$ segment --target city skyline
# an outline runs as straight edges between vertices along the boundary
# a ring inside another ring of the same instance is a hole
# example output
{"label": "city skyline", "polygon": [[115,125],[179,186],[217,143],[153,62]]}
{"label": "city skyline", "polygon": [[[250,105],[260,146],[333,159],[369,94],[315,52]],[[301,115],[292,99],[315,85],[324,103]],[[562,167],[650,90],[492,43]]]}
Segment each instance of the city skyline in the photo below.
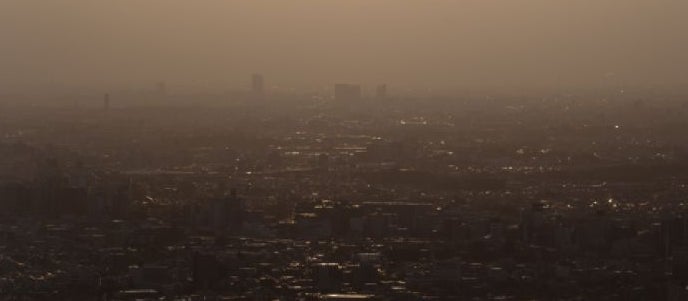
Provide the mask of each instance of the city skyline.
{"label": "city skyline", "polygon": [[225,0],[0,0],[0,300],[207,301],[472,301],[559,300],[688,301],[688,39],[688,0],[437,0]]}
{"label": "city skyline", "polygon": [[515,2],[447,1],[432,3],[420,1],[327,1],[296,0],[285,3],[265,1],[252,2],[176,1],[121,1],[95,4],[84,0],[45,2],[29,0],[0,2],[0,37],[4,41],[0,87],[60,85],[104,88],[134,86],[157,79],[218,89],[241,85],[245,75],[260,70],[281,86],[296,88],[325,86],[334,82],[391,83],[404,89],[429,89],[448,90],[457,87],[544,87],[629,86],[679,86],[688,83],[688,75],[682,67],[688,61],[688,41],[682,31],[688,24],[681,14],[688,6],[684,1],[582,1],[561,3],[539,0]]}

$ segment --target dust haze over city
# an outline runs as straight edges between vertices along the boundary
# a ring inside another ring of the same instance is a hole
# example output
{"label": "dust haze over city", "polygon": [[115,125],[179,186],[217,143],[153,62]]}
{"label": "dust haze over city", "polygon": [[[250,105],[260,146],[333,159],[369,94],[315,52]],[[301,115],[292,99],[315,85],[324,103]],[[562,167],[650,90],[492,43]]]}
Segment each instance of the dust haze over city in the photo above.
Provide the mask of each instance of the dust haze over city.
{"label": "dust haze over city", "polygon": [[5,0],[0,3],[0,300],[653,300],[688,300],[688,93],[688,2],[675,0],[524,1],[308,0],[276,1],[86,0]]}
{"label": "dust haze over city", "polygon": [[229,87],[243,87],[243,75],[260,72],[271,77],[270,87],[318,89],[335,81],[352,81],[364,83],[390,82],[403,89],[458,90],[477,86],[502,87],[575,87],[621,85],[663,86],[685,84],[688,80],[685,66],[688,61],[688,41],[682,29],[688,26],[683,14],[688,7],[685,1],[569,1],[561,3],[543,0],[511,1],[320,1],[309,0],[279,1],[150,1],[22,1],[2,2],[1,31],[3,40],[0,77],[4,87],[51,84],[65,88],[137,87],[162,80],[182,86],[220,91]]}

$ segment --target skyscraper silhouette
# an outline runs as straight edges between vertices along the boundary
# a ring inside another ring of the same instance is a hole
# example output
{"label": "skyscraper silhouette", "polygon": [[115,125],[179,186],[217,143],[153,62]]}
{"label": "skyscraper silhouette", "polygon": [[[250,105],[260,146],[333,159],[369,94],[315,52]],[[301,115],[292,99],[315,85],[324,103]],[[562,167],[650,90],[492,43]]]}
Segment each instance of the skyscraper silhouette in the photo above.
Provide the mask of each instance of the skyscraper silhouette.
{"label": "skyscraper silhouette", "polygon": [[259,95],[263,94],[264,90],[264,79],[262,75],[260,74],[253,74],[252,77],[252,83],[251,87],[254,94]]}
{"label": "skyscraper silhouette", "polygon": [[109,93],[107,93],[104,95],[103,102],[103,106],[105,111],[109,110],[110,106],[110,98]]}
{"label": "skyscraper silhouette", "polygon": [[376,91],[376,98],[383,99],[387,97],[387,85],[385,84],[381,84],[377,86]]}
{"label": "skyscraper silhouette", "polygon": [[166,83],[164,82],[159,82],[157,85],[157,92],[159,95],[163,95],[163,96],[167,94],[166,85]]}

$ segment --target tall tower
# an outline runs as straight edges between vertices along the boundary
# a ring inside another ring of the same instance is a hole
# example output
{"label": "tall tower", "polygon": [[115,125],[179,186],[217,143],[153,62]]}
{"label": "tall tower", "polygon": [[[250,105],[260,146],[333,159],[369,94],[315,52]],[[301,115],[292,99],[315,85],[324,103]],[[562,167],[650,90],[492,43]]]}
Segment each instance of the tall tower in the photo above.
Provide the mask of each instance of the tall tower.
{"label": "tall tower", "polygon": [[380,99],[383,99],[387,97],[387,85],[385,84],[381,84],[377,86],[376,91],[376,97]]}
{"label": "tall tower", "polygon": [[264,91],[264,79],[262,75],[260,74],[254,74],[252,75],[251,88],[252,92],[256,95],[262,95]]}
{"label": "tall tower", "polygon": [[166,83],[164,82],[161,82],[157,83],[157,92],[159,95],[163,95],[163,96],[167,94],[167,90]]}
{"label": "tall tower", "polygon": [[105,111],[108,111],[110,107],[110,97],[109,93],[107,93],[104,95],[103,102],[103,107]]}

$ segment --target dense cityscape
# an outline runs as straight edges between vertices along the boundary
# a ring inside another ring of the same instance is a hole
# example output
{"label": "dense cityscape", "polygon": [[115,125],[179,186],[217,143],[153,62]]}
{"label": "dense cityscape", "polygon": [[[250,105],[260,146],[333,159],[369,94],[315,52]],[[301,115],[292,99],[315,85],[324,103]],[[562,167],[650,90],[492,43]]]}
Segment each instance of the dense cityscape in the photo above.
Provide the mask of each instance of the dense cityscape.
{"label": "dense cityscape", "polygon": [[465,0],[115,0],[0,0],[0,301],[240,301],[522,301],[688,301],[688,34],[688,0],[535,0],[503,1]]}
{"label": "dense cityscape", "polygon": [[613,90],[565,94],[432,97],[401,97],[383,84],[364,94],[360,85],[340,84],[333,87],[332,94],[274,94],[264,87],[262,75],[254,75],[246,92],[215,95],[198,103],[198,96],[172,94],[161,83],[144,95],[107,94],[84,104],[40,105],[6,103],[0,113],[0,213],[0,295],[5,300],[527,300],[683,300],[688,297],[688,206],[686,202],[688,151],[685,134],[688,106],[682,94]]}

